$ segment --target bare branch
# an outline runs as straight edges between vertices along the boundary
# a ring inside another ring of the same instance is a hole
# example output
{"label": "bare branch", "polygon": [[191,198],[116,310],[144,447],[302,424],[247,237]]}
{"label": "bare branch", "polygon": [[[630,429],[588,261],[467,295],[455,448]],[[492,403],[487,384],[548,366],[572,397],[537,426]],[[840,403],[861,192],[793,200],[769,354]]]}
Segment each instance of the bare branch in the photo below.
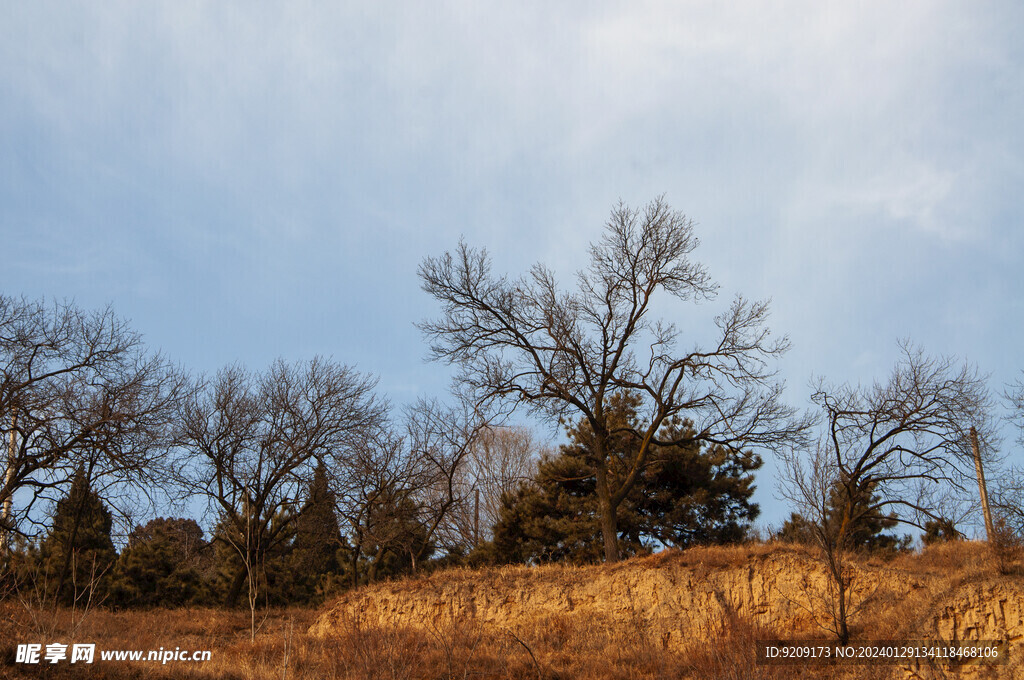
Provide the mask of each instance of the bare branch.
{"label": "bare branch", "polygon": [[[591,246],[589,267],[577,274],[578,290],[561,292],[551,271],[538,264],[519,280],[493,276],[488,255],[460,243],[455,252],[424,260],[419,270],[424,290],[442,304],[442,317],[419,324],[430,343],[432,358],[458,366],[457,381],[482,404],[526,407],[549,418],[585,418],[596,434],[599,460],[595,468],[608,561],[618,558],[614,527],[615,507],[635,484],[653,438],[665,421],[678,416],[697,424],[695,439],[740,450],[752,447],[771,450],[801,441],[809,423],[783,402],[771,363],[789,347],[787,338],[772,339],[767,328],[768,304],[737,299],[717,321],[720,337],[713,346],[679,355],[674,348],[679,335],[676,326],[649,319],[651,304],[660,291],[689,302],[713,298],[718,290],[704,267],[688,257],[698,245],[692,222],[658,198],[639,211],[621,204],[612,211],[602,239]],[[629,393],[639,397],[646,424],[630,472],[610,487],[607,477],[608,400],[614,393]]]}

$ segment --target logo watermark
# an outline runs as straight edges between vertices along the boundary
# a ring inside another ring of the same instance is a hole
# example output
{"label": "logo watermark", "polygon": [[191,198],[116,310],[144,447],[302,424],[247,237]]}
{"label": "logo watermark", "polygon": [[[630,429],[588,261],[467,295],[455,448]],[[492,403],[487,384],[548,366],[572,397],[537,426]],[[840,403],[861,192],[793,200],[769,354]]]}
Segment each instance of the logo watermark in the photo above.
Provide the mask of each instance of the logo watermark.
{"label": "logo watermark", "polygon": [[211,650],[182,650],[179,646],[172,649],[161,647],[157,650],[99,650],[98,656],[95,643],[70,645],[59,643],[43,644],[39,643],[33,644],[17,644],[15,662],[22,664],[57,664],[61,662],[93,664],[96,660],[110,661],[158,662],[163,665],[169,662],[200,662],[209,661],[211,657]]}

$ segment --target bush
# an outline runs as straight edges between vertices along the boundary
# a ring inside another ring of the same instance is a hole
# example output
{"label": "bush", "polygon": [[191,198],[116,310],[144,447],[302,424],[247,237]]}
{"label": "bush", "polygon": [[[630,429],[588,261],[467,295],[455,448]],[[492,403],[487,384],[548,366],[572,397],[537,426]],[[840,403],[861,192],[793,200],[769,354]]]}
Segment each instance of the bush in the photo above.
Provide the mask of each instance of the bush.
{"label": "bush", "polygon": [[1020,569],[1018,563],[1024,553],[1024,543],[1016,532],[1008,526],[1004,518],[998,518],[994,525],[994,532],[989,541],[989,545],[997,571],[1003,575],[1014,573]]}

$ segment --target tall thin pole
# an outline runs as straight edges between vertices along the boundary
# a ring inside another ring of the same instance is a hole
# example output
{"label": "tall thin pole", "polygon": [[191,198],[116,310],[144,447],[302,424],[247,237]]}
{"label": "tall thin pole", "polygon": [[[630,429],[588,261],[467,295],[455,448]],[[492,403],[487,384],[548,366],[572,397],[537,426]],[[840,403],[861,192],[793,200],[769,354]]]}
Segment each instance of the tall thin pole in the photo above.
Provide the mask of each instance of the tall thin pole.
{"label": "tall thin pole", "polygon": [[9,437],[8,453],[4,484],[4,491],[6,495],[3,502],[2,513],[0,517],[0,538],[2,542],[0,548],[6,553],[9,549],[10,528],[8,524],[12,513],[12,483],[15,471],[15,464],[17,452],[16,443],[16,412],[12,412],[11,429]]}
{"label": "tall thin pole", "polygon": [[980,448],[976,428],[972,426],[970,429],[970,439],[973,451],[975,465],[979,488],[979,492],[983,510],[987,537],[988,541],[991,542],[994,535],[994,528],[989,505],[987,493],[987,488],[984,476],[980,452]]}

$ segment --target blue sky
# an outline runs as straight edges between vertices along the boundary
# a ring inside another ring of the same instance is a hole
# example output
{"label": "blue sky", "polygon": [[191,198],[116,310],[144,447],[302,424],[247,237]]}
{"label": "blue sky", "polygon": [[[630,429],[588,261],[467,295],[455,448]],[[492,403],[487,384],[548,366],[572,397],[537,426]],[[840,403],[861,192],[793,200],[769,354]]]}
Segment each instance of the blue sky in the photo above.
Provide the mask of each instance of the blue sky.
{"label": "blue sky", "polygon": [[[721,285],[722,297],[702,310],[665,306],[673,321],[700,338],[708,317],[737,293],[773,300],[772,328],[791,337],[793,349],[780,365],[792,404],[805,406],[811,375],[866,382],[885,376],[897,357],[897,338],[909,337],[933,354],[957,354],[990,373],[996,391],[1021,370],[1024,158],[1024,49],[1019,37],[1024,11],[1019,3],[915,2],[343,3],[3,3],[0,14],[0,292],[74,299],[84,308],[111,304],[155,347],[194,371],[213,371],[234,360],[262,369],[275,358],[302,359],[321,353],[379,375],[381,388],[396,404],[446,390],[448,368],[424,363],[425,346],[413,323],[435,312],[415,275],[420,260],[453,247],[460,236],[494,253],[496,269],[519,274],[535,261],[549,263],[569,281],[617,200],[639,205],[658,195],[695,220],[703,243],[697,254]],[[770,465],[759,482],[765,522],[778,522],[788,511],[773,499]]]}

